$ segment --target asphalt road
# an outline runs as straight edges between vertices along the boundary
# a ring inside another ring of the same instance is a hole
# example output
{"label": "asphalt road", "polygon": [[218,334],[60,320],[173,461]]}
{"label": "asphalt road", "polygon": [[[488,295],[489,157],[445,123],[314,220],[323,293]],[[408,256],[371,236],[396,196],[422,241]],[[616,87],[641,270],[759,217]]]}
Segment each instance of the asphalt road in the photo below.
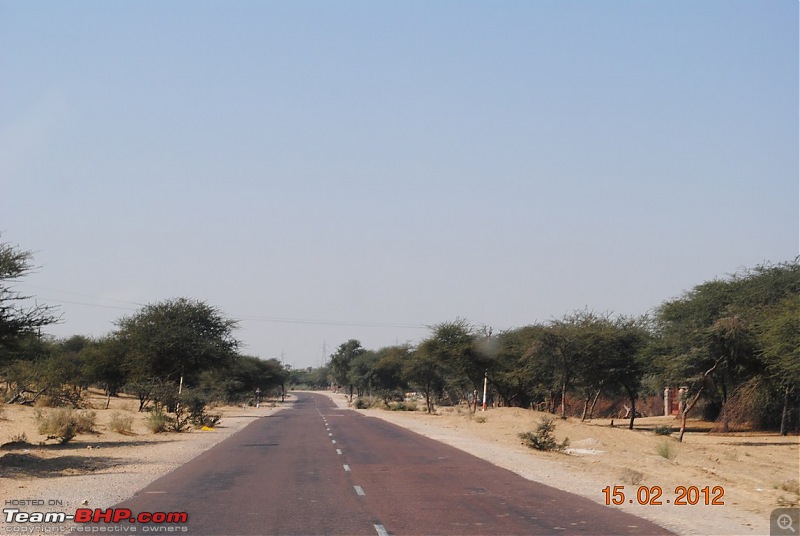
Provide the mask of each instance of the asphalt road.
{"label": "asphalt road", "polygon": [[418,535],[653,534],[669,534],[667,530],[642,519],[565,492],[527,480],[470,455],[381,420],[336,407],[327,396],[299,392],[294,406],[267,417],[259,418],[238,433],[137,493],[133,498],[116,506],[138,512],[188,512],[188,523],[177,525],[135,525],[138,533],[174,529],[179,533],[210,535]]}

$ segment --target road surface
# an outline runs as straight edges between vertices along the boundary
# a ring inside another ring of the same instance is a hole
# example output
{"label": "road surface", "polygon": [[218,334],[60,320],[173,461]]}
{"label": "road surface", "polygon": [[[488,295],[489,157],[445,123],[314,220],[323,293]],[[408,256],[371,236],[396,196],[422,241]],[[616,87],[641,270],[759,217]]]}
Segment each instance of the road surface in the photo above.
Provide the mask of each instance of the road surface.
{"label": "road surface", "polygon": [[424,437],[387,422],[338,407],[323,394],[298,393],[295,405],[256,421],[178,469],[156,481],[115,508],[127,508],[134,512],[187,512],[188,523],[160,525],[134,525],[139,533],[152,531],[206,535],[390,535],[611,534],[670,534],[667,530],[645,520],[544,485],[530,481],[459,450]]}

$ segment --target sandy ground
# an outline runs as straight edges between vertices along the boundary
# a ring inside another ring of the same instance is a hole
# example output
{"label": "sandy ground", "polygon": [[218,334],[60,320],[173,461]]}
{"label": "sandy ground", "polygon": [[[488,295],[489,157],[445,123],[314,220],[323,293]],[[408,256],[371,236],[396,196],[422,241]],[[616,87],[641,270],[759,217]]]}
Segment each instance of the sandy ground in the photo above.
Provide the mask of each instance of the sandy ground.
{"label": "sandy ground", "polygon": [[[683,443],[652,433],[654,425],[678,425],[671,417],[640,419],[634,432],[605,420],[588,423],[556,420],[556,437],[570,439],[570,454],[536,452],[522,445],[517,433],[534,430],[543,414],[517,408],[495,408],[471,417],[464,408],[439,408],[437,415],[379,410],[357,410],[365,415],[386,420],[461,449],[533,480],[605,503],[604,487],[623,486],[628,503],[615,507],[645,517],[680,534],[769,534],[769,513],[777,507],[798,506],[797,480],[800,476],[800,443],[797,436],[782,437],[775,434],[708,435],[705,424],[693,421]],[[282,409],[280,404],[258,408],[215,408],[224,415],[220,425],[213,430],[178,434],[152,434],[146,428],[143,415],[136,412],[136,401],[128,398],[112,399],[110,410],[97,409],[97,433],[79,436],[66,445],[56,445],[37,432],[33,408],[3,405],[0,430],[0,496],[6,505],[32,511],[32,507],[18,504],[33,500],[53,503],[48,510],[72,512],[77,507],[106,508],[130,496],[155,479],[187,461],[259,417]],[[702,491],[697,505],[674,505],[678,486],[717,489],[709,498],[724,490],[723,505],[707,505]],[[107,429],[112,413],[131,414],[135,419],[133,433],[127,436]],[[639,504],[637,492],[644,485],[648,491],[662,490],[661,505]],[[347,399],[341,394],[330,395],[342,407],[347,407]],[[24,433],[28,442],[7,445]],[[95,399],[96,408],[103,408],[105,400]],[[9,533],[9,528],[0,523],[0,532]]]}
{"label": "sandy ground", "polygon": [[[91,399],[97,418],[96,433],[80,435],[64,446],[38,433],[34,408],[12,405],[0,406],[0,496],[5,508],[18,508],[22,511],[41,511],[73,513],[78,508],[107,508],[132,496],[137,491],[238,431],[257,418],[271,414],[291,404],[291,396],[285,403],[267,402],[258,407],[216,407],[209,412],[223,414],[220,423],[212,431],[193,430],[187,433],[168,433],[152,434],[145,425],[146,414],[137,413],[138,401],[130,397],[112,398],[109,409],[105,411],[105,399],[97,395]],[[120,434],[109,429],[109,422],[115,413],[134,416],[132,434]],[[29,534],[44,534],[43,525],[9,525],[3,517],[0,521],[0,534],[20,533],[21,526],[27,528]],[[16,442],[23,433],[27,439],[25,443]]]}
{"label": "sandy ground", "polygon": [[[637,419],[635,431],[628,430],[618,419],[612,429],[608,419],[581,424],[578,419],[555,420],[557,440],[570,439],[569,454],[534,451],[523,445],[517,434],[534,430],[545,414],[518,408],[493,408],[471,417],[465,408],[438,408],[436,416],[419,412],[394,412],[374,409],[358,411],[368,416],[381,418],[456,447],[528,478],[605,504],[604,487],[624,486],[625,498],[634,502],[614,507],[651,520],[679,534],[708,534],[731,535],[769,534],[769,515],[777,507],[798,506],[797,480],[800,476],[800,438],[758,433],[718,435],[706,434],[709,423],[691,422],[683,443],[651,432],[655,426],[671,425],[677,430],[679,423],[671,417]],[[678,486],[704,488],[718,486],[724,490],[723,505],[706,505],[702,492],[698,504],[674,505]],[[660,488],[662,505],[638,504],[637,492],[641,486]],[[332,395],[339,405],[345,407],[347,403],[345,395]],[[670,458],[661,456],[665,444],[669,444]]]}

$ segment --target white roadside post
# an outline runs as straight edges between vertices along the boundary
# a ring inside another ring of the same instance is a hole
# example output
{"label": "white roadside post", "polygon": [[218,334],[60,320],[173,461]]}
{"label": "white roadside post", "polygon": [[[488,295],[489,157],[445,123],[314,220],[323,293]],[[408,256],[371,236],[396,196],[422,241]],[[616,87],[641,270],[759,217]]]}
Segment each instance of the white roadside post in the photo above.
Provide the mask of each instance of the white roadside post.
{"label": "white roadside post", "polygon": [[483,398],[482,411],[484,412],[486,411],[487,401],[487,390],[488,378],[488,374],[489,373],[485,372],[484,379]]}

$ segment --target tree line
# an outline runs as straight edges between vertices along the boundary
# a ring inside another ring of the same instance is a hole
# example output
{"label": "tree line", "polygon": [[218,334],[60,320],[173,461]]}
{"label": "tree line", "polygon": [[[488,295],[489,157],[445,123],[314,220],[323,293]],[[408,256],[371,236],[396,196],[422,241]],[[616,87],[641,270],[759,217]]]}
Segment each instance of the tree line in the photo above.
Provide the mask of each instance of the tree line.
{"label": "tree line", "polygon": [[31,404],[46,396],[55,404],[79,405],[88,386],[100,386],[109,397],[124,392],[138,396],[140,411],[151,407],[173,409],[179,402],[178,393],[197,402],[214,400],[232,403],[252,399],[255,392],[285,391],[286,383],[321,388],[333,385],[355,396],[376,396],[388,402],[411,390],[420,394],[429,413],[439,404],[466,403],[477,409],[485,382],[495,405],[534,407],[562,415],[592,418],[599,400],[622,401],[632,429],[639,408],[668,387],[682,387],[682,432],[689,411],[700,412],[705,419],[718,420],[722,431],[738,425],[783,432],[798,431],[800,389],[800,259],[776,264],[765,264],[698,285],[679,297],[662,302],[650,315],[631,317],[580,310],[560,318],[499,332],[458,319],[433,326],[431,335],[415,346],[399,345],[371,350],[354,338],[341,344],[324,368],[290,371],[274,359],[265,360],[239,353],[240,343],[234,336],[236,322],[202,301],[182,297],[150,304],[116,322],[117,329],[100,340],[77,335],[63,340],[40,336],[40,329],[59,320],[54,308],[39,305],[25,306],[31,298],[15,291],[13,284],[32,271],[32,253],[0,242],[0,374],[6,402]]}
{"label": "tree line", "polygon": [[689,412],[693,410],[706,419],[718,420],[722,432],[733,426],[780,430],[782,434],[798,430],[800,391],[800,262],[795,261],[763,265],[696,286],[679,297],[662,302],[650,315],[631,317],[580,310],[561,318],[496,333],[459,319],[435,325],[430,336],[414,347],[402,345],[370,350],[354,339],[340,345],[324,368],[291,372],[291,382],[316,387],[335,386],[354,396],[375,396],[386,400],[401,399],[407,390],[421,394],[430,413],[436,404],[466,403],[476,409],[486,381],[494,403],[505,406],[534,407],[555,413],[591,418],[599,398],[622,401],[632,429],[640,402],[649,399],[659,405],[666,387],[681,387],[681,439]]}
{"label": "tree line", "polygon": [[133,314],[119,319],[113,332],[99,340],[77,335],[64,339],[41,336],[40,328],[60,320],[54,308],[40,305],[24,306],[31,298],[16,291],[12,285],[33,270],[31,253],[5,243],[0,245],[0,378],[6,403],[81,406],[87,387],[96,386],[104,390],[109,398],[123,392],[138,396],[139,410],[152,409],[174,411],[180,402],[193,407],[211,401],[237,403],[253,400],[257,389],[265,395],[284,392],[288,372],[277,359],[264,359],[239,353],[240,342],[233,336],[237,324],[216,308],[201,301],[187,298],[170,299],[145,306]]}

